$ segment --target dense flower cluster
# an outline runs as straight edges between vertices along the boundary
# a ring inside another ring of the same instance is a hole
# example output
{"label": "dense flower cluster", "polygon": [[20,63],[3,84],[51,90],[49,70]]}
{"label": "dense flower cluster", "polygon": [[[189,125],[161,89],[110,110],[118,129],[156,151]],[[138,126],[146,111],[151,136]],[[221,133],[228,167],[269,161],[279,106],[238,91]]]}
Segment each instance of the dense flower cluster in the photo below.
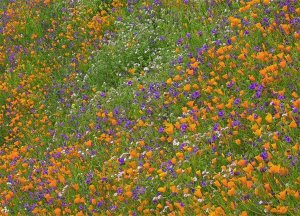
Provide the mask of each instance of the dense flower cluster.
{"label": "dense flower cluster", "polygon": [[121,0],[102,1],[90,0],[0,0],[1,25],[0,30],[0,215],[220,215],[298,215],[300,194],[300,138],[299,58],[300,48],[300,6],[298,0],[249,0],[245,1],[217,0],[200,1],[178,0],[125,1]]}

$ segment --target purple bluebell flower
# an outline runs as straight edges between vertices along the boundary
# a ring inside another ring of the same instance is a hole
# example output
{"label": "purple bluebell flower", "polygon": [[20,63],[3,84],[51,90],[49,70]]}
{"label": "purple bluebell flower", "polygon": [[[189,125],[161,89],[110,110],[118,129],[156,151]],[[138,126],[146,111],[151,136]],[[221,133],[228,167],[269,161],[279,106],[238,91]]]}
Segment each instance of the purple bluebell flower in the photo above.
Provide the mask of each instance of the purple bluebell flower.
{"label": "purple bluebell flower", "polygon": [[196,91],[192,93],[191,97],[192,99],[196,99],[200,96],[200,92],[198,91]]}
{"label": "purple bluebell flower", "polygon": [[188,126],[186,125],[188,124],[183,123],[185,124],[182,124],[180,128],[182,132],[185,132]]}
{"label": "purple bluebell flower", "polygon": [[125,163],[125,159],[123,158],[119,158],[118,161],[120,165],[124,165]]}
{"label": "purple bluebell flower", "polygon": [[285,141],[289,143],[291,142],[291,138],[289,136],[285,136]]}
{"label": "purple bluebell flower", "polygon": [[250,90],[255,90],[256,86],[257,88],[257,83],[251,83],[249,87]]}
{"label": "purple bluebell flower", "polygon": [[163,133],[164,129],[163,127],[160,127],[158,131],[159,133]]}
{"label": "purple bluebell flower", "polygon": [[188,39],[191,39],[191,34],[189,33],[187,33],[186,36]]}
{"label": "purple bluebell flower", "polygon": [[263,159],[264,160],[268,159],[268,153],[265,151],[260,154],[260,155]]}
{"label": "purple bluebell flower", "polygon": [[217,122],[215,125],[214,123],[213,130],[216,131],[217,131],[219,127],[219,124]]}
{"label": "purple bluebell flower", "polygon": [[180,38],[179,40],[178,38],[177,45],[181,45],[183,42],[183,38]]}
{"label": "purple bluebell flower", "polygon": [[218,114],[219,117],[223,117],[225,113],[223,110],[220,110]]}
{"label": "purple bluebell flower", "polygon": [[179,64],[183,63],[183,56],[179,56],[177,61]]}
{"label": "purple bluebell flower", "polygon": [[234,104],[237,105],[242,101],[238,98],[237,97],[234,101]]}

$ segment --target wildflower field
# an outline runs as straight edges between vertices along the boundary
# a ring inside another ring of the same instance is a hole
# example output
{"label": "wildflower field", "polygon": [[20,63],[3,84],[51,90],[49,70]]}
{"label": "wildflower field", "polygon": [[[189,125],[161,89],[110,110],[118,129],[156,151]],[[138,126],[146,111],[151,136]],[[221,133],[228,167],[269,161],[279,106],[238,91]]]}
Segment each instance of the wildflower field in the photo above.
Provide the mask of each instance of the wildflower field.
{"label": "wildflower field", "polygon": [[77,215],[170,215],[209,215],[213,216],[232,215],[300,215],[300,21],[300,1],[294,0],[0,0],[0,215]]}

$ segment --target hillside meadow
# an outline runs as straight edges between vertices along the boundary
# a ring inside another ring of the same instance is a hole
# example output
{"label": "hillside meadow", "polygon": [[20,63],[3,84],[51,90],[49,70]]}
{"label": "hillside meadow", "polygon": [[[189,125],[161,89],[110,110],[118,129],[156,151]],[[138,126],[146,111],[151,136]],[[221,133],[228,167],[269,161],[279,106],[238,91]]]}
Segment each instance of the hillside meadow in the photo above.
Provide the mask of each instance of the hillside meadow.
{"label": "hillside meadow", "polygon": [[300,215],[300,97],[300,2],[295,0],[65,0],[0,0],[0,215],[6,216],[15,215],[72,215],[76,216],[93,215],[166,215],[170,216],[185,215],[213,216],[232,215]]}

